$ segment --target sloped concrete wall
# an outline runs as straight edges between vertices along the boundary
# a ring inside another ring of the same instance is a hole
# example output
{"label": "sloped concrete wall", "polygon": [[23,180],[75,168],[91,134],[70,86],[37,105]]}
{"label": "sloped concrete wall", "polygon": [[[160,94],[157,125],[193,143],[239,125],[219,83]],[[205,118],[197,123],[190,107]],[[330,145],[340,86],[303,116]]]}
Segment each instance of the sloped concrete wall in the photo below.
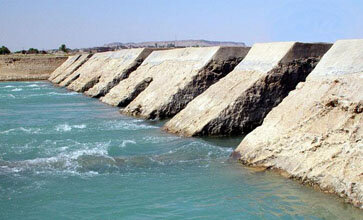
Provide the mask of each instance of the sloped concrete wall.
{"label": "sloped concrete wall", "polygon": [[192,71],[192,69],[200,69],[213,55],[218,50],[217,46],[200,51],[199,53],[192,52],[199,48],[181,49],[176,49],[165,51],[153,51],[143,63],[139,66],[137,70],[132,73],[129,78],[122,81],[116,86],[105,96],[100,100],[106,103],[115,106],[125,107],[128,104],[151,83],[154,77],[158,75],[160,72],[167,71],[171,74],[174,73],[168,70],[172,69],[175,73],[176,69],[181,69],[185,71]]}
{"label": "sloped concrete wall", "polygon": [[358,207],[363,208],[363,127],[363,40],[343,40],[336,42],[333,46],[324,56],[317,66],[304,83],[300,83],[281,103],[268,114],[262,125],[246,136],[232,155],[246,165],[257,166],[281,170],[291,178],[295,178],[305,183],[317,186],[324,191],[338,194],[339,196],[344,197]]}
{"label": "sloped concrete wall", "polygon": [[69,56],[65,62],[56,69],[51,74],[48,79],[50,81],[52,80],[64,71],[78,59],[81,55],[79,54],[77,55]]}
{"label": "sloped concrete wall", "polygon": [[316,65],[320,58],[331,46],[330,44],[308,44],[293,42],[280,42],[276,43],[271,43],[255,44],[242,62],[236,67],[234,71],[209,88],[202,94],[189,103],[187,107],[169,121],[164,127],[165,130],[187,136],[208,135],[228,135],[248,133],[257,126],[261,124],[266,114],[294,89],[298,82],[304,81],[306,77]]}
{"label": "sloped concrete wall", "polygon": [[86,90],[85,94],[92,97],[99,97],[103,96],[108,93],[110,89],[117,85],[120,81],[127,78],[133,71],[137,69],[145,59],[153,50],[149,48],[139,48],[141,49],[136,49],[122,50],[111,54],[111,58],[109,62],[105,66],[102,70],[98,83],[97,83],[87,91]]}
{"label": "sloped concrete wall", "polygon": [[79,69],[82,65],[88,61],[92,55],[93,54],[82,54],[79,58],[74,61],[71,65],[61,72],[58,76],[51,80],[54,84],[60,84],[60,86],[64,86],[61,84],[65,82],[62,81],[66,81],[67,78]]}
{"label": "sloped concrete wall", "polygon": [[129,104],[122,112],[130,115],[152,119],[169,117],[175,114],[179,111],[191,100],[233,69],[243,58],[249,49],[244,47],[211,47],[207,48],[187,48],[153,52],[138,69],[132,74],[128,80],[122,82],[106,96],[102,100],[110,104],[121,106],[125,106]]}
{"label": "sloped concrete wall", "polygon": [[[92,60],[92,62],[77,71],[79,77],[72,82],[67,88],[79,92],[85,92],[100,82],[100,79],[102,79],[101,83],[94,89],[89,92],[88,95],[93,96],[98,96],[102,93],[106,93],[101,89],[107,86],[109,79],[116,75],[116,81],[121,80],[120,77],[126,78],[131,70],[135,69],[135,66],[139,64],[141,58],[147,56],[152,51],[139,48],[141,49],[129,49],[121,50],[114,52],[109,52],[99,53],[95,54]],[[120,74],[122,76],[117,76]],[[113,84],[109,84],[110,86]]]}
{"label": "sloped concrete wall", "polygon": [[111,59],[112,52],[103,52],[101,53],[97,53],[92,56],[85,64],[76,71],[69,76],[65,81],[62,86],[66,86],[69,90],[71,90],[79,92],[83,92],[88,89],[97,82],[99,76],[102,71],[106,66],[105,64]]}
{"label": "sloped concrete wall", "polygon": [[[207,61],[203,60],[200,67],[196,68],[193,66],[186,67],[185,59],[181,56],[169,63],[169,67],[165,69],[161,69],[153,78],[153,80],[148,87],[137,96],[122,112],[129,115],[151,119],[161,119],[171,117],[181,110],[192,100],[197,96],[206,90],[209,86],[213,84],[233,70],[233,69],[245,56],[249,49],[245,47],[220,47],[211,54]],[[179,49],[193,53],[199,53],[210,48],[188,48],[186,49]]]}

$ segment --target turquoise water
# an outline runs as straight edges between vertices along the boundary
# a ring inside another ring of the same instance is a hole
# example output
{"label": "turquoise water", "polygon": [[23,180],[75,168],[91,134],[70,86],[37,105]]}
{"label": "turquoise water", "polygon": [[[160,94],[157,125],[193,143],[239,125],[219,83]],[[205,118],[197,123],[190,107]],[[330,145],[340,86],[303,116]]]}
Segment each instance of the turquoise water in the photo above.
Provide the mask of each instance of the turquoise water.
{"label": "turquoise water", "polygon": [[270,172],[255,172],[227,159],[235,146],[237,146],[241,139],[205,139],[183,138],[168,134],[161,131],[162,122],[150,122],[123,116],[118,113],[118,109],[103,104],[97,100],[61,88],[57,88],[46,82],[2,82],[0,86],[0,219],[338,219],[362,219],[362,211],[344,203],[335,196],[324,194]]}

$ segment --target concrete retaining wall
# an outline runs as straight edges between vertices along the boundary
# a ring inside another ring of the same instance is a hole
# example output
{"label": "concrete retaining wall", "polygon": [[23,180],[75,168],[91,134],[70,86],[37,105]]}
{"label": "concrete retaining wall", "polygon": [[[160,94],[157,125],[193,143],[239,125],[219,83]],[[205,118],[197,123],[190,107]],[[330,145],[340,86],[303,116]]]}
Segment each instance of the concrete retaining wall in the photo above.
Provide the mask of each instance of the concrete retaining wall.
{"label": "concrete retaining wall", "polygon": [[115,86],[122,80],[127,78],[133,71],[137,69],[137,68],[153,50],[149,48],[139,48],[141,49],[120,50],[122,51],[115,52],[111,54],[111,58],[102,70],[98,82],[89,90],[84,93],[87,95],[93,97],[100,97],[106,95],[109,91],[111,89]]}
{"label": "concrete retaining wall", "polygon": [[[105,94],[107,92],[104,90],[108,90],[121,80],[127,77],[131,70],[133,70],[139,65],[141,61],[151,53],[151,49],[144,49],[129,49],[121,50],[114,52],[110,52],[98,53],[93,56],[84,66],[77,71],[79,77],[74,80],[67,88],[78,92],[86,92],[97,84],[99,84],[87,94],[91,96],[100,96]],[[112,79],[116,81],[112,84]]]}
{"label": "concrete retaining wall", "polygon": [[63,72],[78,59],[81,55],[79,54],[77,55],[69,56],[65,62],[63,63],[56,69],[52,72],[48,79],[50,81],[54,79]]}
{"label": "concrete retaining wall", "polygon": [[324,56],[317,66],[304,83],[300,83],[295,90],[288,95],[282,102],[268,114],[262,125],[246,136],[233,155],[246,165],[267,167],[265,168],[281,170],[288,176],[299,180],[305,183],[317,186],[324,191],[338,194],[339,196],[344,197],[358,207],[363,208],[363,127],[363,119],[362,115],[363,109],[363,40],[344,40],[336,42],[333,46]]}
{"label": "concrete retaining wall", "polygon": [[95,82],[96,79],[98,79],[97,73],[101,71],[104,67],[104,65],[107,61],[109,57],[111,52],[104,52],[102,53],[96,53],[79,68],[66,78],[60,85],[66,87],[70,90],[79,91],[79,92],[83,92],[82,88],[83,88],[89,83]]}
{"label": "concrete retaining wall", "polygon": [[187,136],[206,135],[227,135],[248,133],[257,126],[261,124],[266,114],[274,107],[281,102],[282,99],[287,96],[288,92],[294,89],[298,82],[304,81],[306,77],[316,65],[320,58],[331,46],[330,44],[308,44],[293,42],[282,42],[278,43],[271,43],[255,44],[242,62],[236,67],[234,71],[226,76],[188,104],[187,107],[169,121],[164,127],[165,130]]}
{"label": "concrete retaining wall", "polygon": [[182,109],[187,103],[233,69],[244,57],[249,49],[244,47],[211,47],[207,48],[187,48],[164,51],[156,51],[152,53],[136,71],[132,73],[128,79],[123,81],[101,100],[112,105],[124,107],[127,106],[123,111],[123,113],[146,118],[163,118],[172,116]]}
{"label": "concrete retaining wall", "polygon": [[[71,77],[82,65],[88,61],[88,59],[93,55],[91,54],[82,54],[70,65],[64,70],[63,71],[61,70],[58,72],[62,72],[60,74],[50,81],[55,84],[60,84],[60,86],[64,86],[65,84],[69,82],[69,79],[73,79]],[[57,71],[59,70],[55,70]]]}

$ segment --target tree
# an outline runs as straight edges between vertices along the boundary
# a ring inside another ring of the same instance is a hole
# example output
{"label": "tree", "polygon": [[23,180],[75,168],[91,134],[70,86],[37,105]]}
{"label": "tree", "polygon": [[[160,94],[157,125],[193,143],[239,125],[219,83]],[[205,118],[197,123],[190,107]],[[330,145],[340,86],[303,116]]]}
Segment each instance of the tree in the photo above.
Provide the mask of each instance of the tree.
{"label": "tree", "polygon": [[3,46],[1,47],[0,48],[0,53],[1,55],[10,54],[11,53],[9,49],[7,47]]}
{"label": "tree", "polygon": [[68,53],[68,49],[69,50],[66,46],[67,45],[63,44],[59,47],[59,51],[64,51],[62,52]]}
{"label": "tree", "polygon": [[38,54],[39,52],[39,50],[34,48],[29,48],[27,52],[29,54]]}

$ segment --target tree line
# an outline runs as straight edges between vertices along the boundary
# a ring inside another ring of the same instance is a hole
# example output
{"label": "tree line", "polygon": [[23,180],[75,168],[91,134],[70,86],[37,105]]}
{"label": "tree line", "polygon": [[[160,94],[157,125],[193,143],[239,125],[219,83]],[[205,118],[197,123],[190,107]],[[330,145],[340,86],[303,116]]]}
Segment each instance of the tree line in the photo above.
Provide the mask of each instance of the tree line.
{"label": "tree line", "polygon": [[[35,48],[29,48],[28,50],[24,50],[16,51],[13,53],[22,54],[47,54],[47,51],[43,50],[39,50]],[[2,46],[1,48],[0,46],[0,55],[4,55],[12,53],[11,52],[6,46]],[[67,53],[69,52],[69,48],[67,48],[65,44],[63,44],[59,47],[58,51],[61,51]]]}

